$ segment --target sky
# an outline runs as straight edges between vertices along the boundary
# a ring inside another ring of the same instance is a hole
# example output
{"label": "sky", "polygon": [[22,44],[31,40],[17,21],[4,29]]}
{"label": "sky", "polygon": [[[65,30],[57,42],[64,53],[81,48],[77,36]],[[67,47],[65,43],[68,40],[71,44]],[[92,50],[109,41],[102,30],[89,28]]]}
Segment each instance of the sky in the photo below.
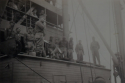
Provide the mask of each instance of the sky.
{"label": "sky", "polygon": [[[88,18],[82,10],[81,6],[79,5],[78,0],[68,0],[69,10],[70,21],[69,22],[69,29],[71,29],[71,32],[70,37],[73,37],[74,41],[74,48],[78,41],[78,40],[82,40],[82,42],[84,49],[85,54],[84,57],[84,61],[93,63],[92,56],[90,49],[90,44],[92,41],[92,37],[94,36],[98,42],[99,42],[100,46],[99,52],[100,56],[101,65],[104,65],[107,69],[111,69],[112,71],[113,63],[111,57],[108,51],[103,43],[101,39],[95,30]],[[118,49],[116,39],[117,36],[115,23],[114,12],[112,0],[82,0],[87,10],[96,24],[98,28],[104,37],[106,41],[110,47],[114,54],[116,53]],[[122,18],[125,17],[124,12],[125,14],[125,5],[122,0],[121,1],[121,3],[124,9],[122,11]],[[113,70],[111,73],[112,78],[111,83],[114,83]],[[77,58],[75,51],[73,56],[76,61]],[[117,79],[117,83],[120,83],[120,80],[118,76]],[[125,22],[125,19],[123,19],[123,22]],[[89,55],[90,56],[90,62],[89,60]],[[76,17],[73,16],[76,14]],[[75,13],[77,12],[77,14]],[[73,19],[75,18],[75,20]],[[72,25],[73,23],[73,27]]]}

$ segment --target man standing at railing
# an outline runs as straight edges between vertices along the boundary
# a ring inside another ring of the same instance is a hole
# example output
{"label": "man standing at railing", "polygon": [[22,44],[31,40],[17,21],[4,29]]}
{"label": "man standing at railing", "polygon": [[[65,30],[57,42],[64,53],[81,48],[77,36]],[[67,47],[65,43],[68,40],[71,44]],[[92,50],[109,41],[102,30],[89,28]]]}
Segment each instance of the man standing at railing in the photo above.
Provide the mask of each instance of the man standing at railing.
{"label": "man standing at railing", "polygon": [[73,61],[73,38],[70,38],[70,39],[68,43],[68,59],[71,61]]}
{"label": "man standing at railing", "polygon": [[81,40],[79,40],[79,42],[76,46],[75,50],[77,55],[77,62],[81,62],[79,63],[83,62],[83,58],[84,52],[83,45],[81,44]]}
{"label": "man standing at railing", "polygon": [[46,54],[44,46],[44,40],[43,33],[39,34],[40,38],[38,38],[36,36],[36,50],[40,57],[41,56],[46,57]]}
{"label": "man standing at railing", "polygon": [[100,66],[100,60],[99,51],[98,51],[100,48],[100,46],[98,42],[96,40],[95,42],[95,37],[92,37],[92,41],[93,40],[90,47],[91,51],[92,51],[93,59],[94,64],[96,64],[96,57]]}
{"label": "man standing at railing", "polygon": [[29,27],[28,30],[26,37],[27,46],[28,50],[28,54],[32,51],[33,51],[35,47],[34,44],[35,38],[33,32],[33,28]]}
{"label": "man standing at railing", "polygon": [[54,38],[51,36],[50,35],[49,46],[50,58],[54,58],[55,57],[55,53],[54,50],[56,46],[55,47]]}
{"label": "man standing at railing", "polygon": [[44,34],[45,36],[44,29],[46,28],[43,23],[43,19],[42,18],[38,20],[35,24],[35,34],[36,44],[36,48],[37,46],[40,51],[41,49],[41,53],[42,51],[44,58],[46,55],[44,48]]}
{"label": "man standing at railing", "polygon": [[[63,39],[59,42],[59,46],[63,54],[62,55],[62,59],[67,59],[67,54],[68,46],[68,42],[64,36]],[[64,55],[64,56],[63,57],[63,55]]]}
{"label": "man standing at railing", "polygon": [[31,11],[30,11],[29,15],[34,16],[32,17],[38,18],[37,14],[37,10],[35,9]]}
{"label": "man standing at railing", "polygon": [[39,19],[41,19],[43,24],[44,24],[45,28],[46,26],[46,16],[48,15],[46,15],[44,10],[41,10],[39,14]]}

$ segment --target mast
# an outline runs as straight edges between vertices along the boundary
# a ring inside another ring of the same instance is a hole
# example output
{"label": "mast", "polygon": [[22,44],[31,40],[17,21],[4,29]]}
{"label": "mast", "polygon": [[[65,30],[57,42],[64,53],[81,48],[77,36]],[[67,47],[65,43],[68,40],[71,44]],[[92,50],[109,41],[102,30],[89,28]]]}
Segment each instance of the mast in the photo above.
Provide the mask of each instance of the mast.
{"label": "mast", "polygon": [[63,11],[62,9],[63,15],[63,33],[64,37],[68,40],[69,36],[69,20],[68,7],[68,0],[62,0],[62,7]]}
{"label": "mast", "polygon": [[120,56],[123,62],[122,62],[121,66],[122,70],[121,68],[123,78],[121,78],[121,83],[125,83],[125,50],[124,37],[124,31],[122,22],[122,18],[121,7],[120,0],[113,0],[114,2],[114,6],[115,16],[116,20],[115,18],[116,22],[116,25],[118,36],[119,52],[121,56]]}

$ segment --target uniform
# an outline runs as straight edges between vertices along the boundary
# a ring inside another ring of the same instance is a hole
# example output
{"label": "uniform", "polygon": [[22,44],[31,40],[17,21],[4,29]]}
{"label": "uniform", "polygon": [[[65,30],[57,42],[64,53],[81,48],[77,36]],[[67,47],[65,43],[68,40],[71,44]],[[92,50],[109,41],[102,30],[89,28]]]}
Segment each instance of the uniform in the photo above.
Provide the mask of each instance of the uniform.
{"label": "uniform", "polygon": [[23,36],[19,33],[15,33],[15,37],[17,46],[17,48],[21,49],[18,51],[21,52],[22,50],[22,46],[23,48],[21,41],[21,36]]}
{"label": "uniform", "polygon": [[51,41],[49,43],[49,50],[52,55],[51,57],[54,57],[55,56],[55,52],[54,51],[56,47],[54,43]]}
{"label": "uniform", "polygon": [[39,17],[35,14],[34,15],[32,10],[29,14],[29,15],[34,17],[37,18]]}
{"label": "uniform", "polygon": [[67,54],[68,46],[68,42],[66,40],[62,40],[61,42],[60,40],[59,46],[62,52],[63,53],[64,53],[64,58],[62,55],[62,59],[63,58],[67,59]]}
{"label": "uniform", "polygon": [[97,41],[93,41],[91,44],[90,48],[92,52],[93,57],[93,61],[95,65],[96,63],[96,57],[99,63],[100,66],[100,59],[99,52],[98,51],[100,47],[98,42]]}
{"label": "uniform", "polygon": [[84,52],[82,44],[79,44],[79,42],[76,46],[75,50],[77,55],[77,61],[79,62],[83,62],[83,56]]}
{"label": "uniform", "polygon": [[34,35],[31,33],[29,34],[27,34],[27,43],[29,51],[33,51],[34,45],[34,43],[33,43],[35,39]]}
{"label": "uniform", "polygon": [[41,21],[37,21],[35,24],[35,34],[36,32],[35,36],[36,42],[36,46],[37,50],[36,48],[37,52],[43,53],[44,58],[46,55],[44,48],[44,39],[43,35],[44,33],[44,29],[45,27]]}
{"label": "uniform", "polygon": [[44,57],[46,56],[46,53],[44,47],[44,37],[42,37],[36,41],[36,51],[41,54],[42,53],[44,55],[40,55]]}
{"label": "uniform", "polygon": [[73,41],[69,41],[68,46],[68,56],[69,60],[73,60]]}

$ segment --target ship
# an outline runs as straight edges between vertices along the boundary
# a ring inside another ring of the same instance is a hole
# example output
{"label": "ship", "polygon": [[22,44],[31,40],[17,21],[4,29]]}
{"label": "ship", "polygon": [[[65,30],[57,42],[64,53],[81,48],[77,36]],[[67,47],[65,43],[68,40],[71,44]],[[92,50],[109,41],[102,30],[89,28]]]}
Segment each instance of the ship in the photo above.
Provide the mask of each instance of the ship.
{"label": "ship", "polygon": [[[75,61],[68,61],[43,57],[39,57],[34,55],[28,55],[21,53],[14,55],[16,56],[8,55],[10,50],[11,49],[6,50],[8,48],[13,46],[11,45],[15,45],[14,41],[11,39],[10,40],[2,42],[0,42],[1,50],[5,50],[5,52],[7,52],[7,54],[0,56],[0,83],[111,83],[111,70],[102,65],[96,65],[90,62],[78,63]],[[13,8],[8,6],[8,2],[12,0],[0,0],[1,6],[0,14],[2,18],[1,22],[0,27],[9,27],[10,20],[14,20],[12,15],[18,14],[16,19],[15,22],[14,28],[19,27],[21,27],[21,33],[26,33],[27,26],[28,27],[35,27],[35,22],[39,19],[37,18],[29,15],[29,11],[33,10],[35,5],[36,8],[45,10],[46,15],[46,27],[45,34],[46,32],[44,46],[45,44],[45,51],[47,48],[50,35],[51,36],[61,38],[65,36],[68,41],[69,37],[69,28],[68,21],[69,23],[68,5],[68,1],[66,0],[62,0],[62,9],[60,9],[44,0],[23,0],[21,1],[24,1],[19,3],[23,4],[20,9],[21,10],[17,10]],[[112,56],[115,64],[119,64],[117,59],[105,41],[103,36],[102,36],[93,20],[83,4],[81,0],[78,0],[81,6],[81,7],[88,17],[94,27],[97,31],[101,37],[108,50]],[[118,17],[119,16],[117,13],[116,17]],[[117,8],[116,12],[116,14],[118,10]],[[16,1],[20,1],[21,0],[16,0]],[[117,5],[117,4],[118,3],[114,4]]]}

